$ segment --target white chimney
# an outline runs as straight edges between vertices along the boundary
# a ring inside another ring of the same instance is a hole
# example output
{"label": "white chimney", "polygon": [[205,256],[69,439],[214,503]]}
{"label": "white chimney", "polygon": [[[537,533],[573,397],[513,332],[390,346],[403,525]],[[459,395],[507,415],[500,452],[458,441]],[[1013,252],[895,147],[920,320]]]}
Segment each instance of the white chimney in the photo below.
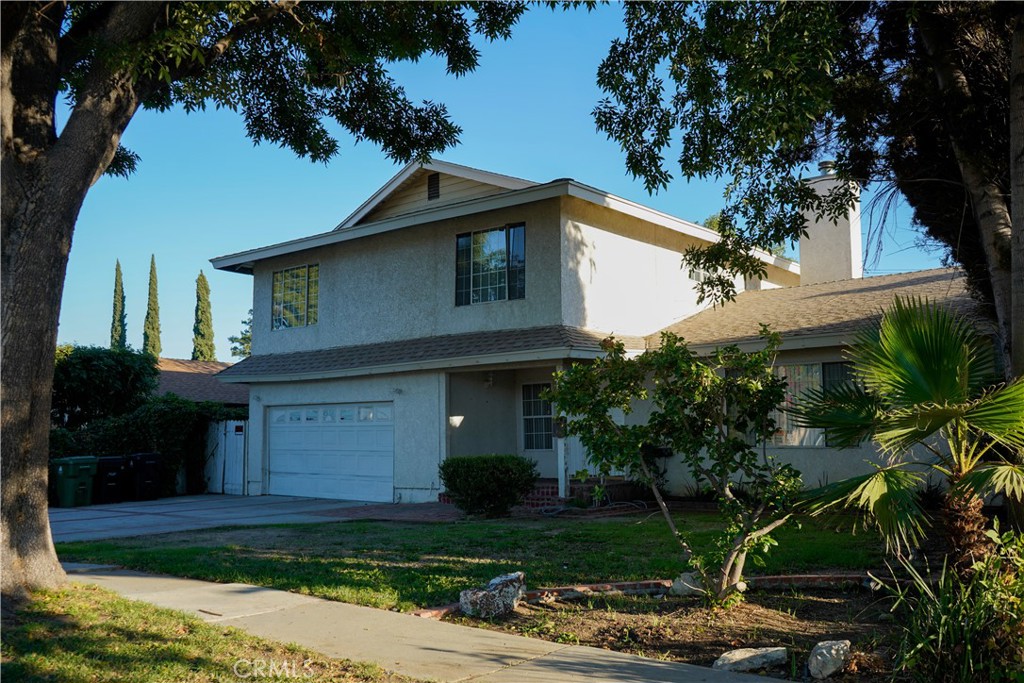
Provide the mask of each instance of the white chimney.
{"label": "white chimney", "polygon": [[[799,244],[799,259],[801,271],[800,284],[804,285],[858,278],[863,277],[859,191],[857,187],[857,200],[838,221],[834,222],[826,215],[819,219],[812,213],[804,213],[807,220],[807,236],[801,237]],[[818,165],[822,174],[807,181],[819,195],[825,195],[841,182],[834,174],[834,162],[824,161]]]}

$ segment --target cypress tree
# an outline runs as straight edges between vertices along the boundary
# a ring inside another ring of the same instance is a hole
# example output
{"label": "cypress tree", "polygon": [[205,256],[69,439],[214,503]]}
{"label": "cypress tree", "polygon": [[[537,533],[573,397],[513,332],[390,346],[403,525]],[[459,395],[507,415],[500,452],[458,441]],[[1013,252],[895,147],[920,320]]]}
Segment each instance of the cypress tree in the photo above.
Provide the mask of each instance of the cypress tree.
{"label": "cypress tree", "polygon": [[210,291],[207,279],[201,269],[196,281],[196,302],[193,332],[193,343],[192,360],[211,361],[216,361],[214,337],[210,299]]}
{"label": "cypress tree", "polygon": [[158,293],[157,277],[155,259],[155,255],[151,255],[147,311],[144,323],[143,336],[143,351],[159,358],[161,351]]}
{"label": "cypress tree", "polygon": [[122,272],[119,260],[116,260],[112,318],[110,340],[110,349],[127,349],[125,297],[123,285]]}

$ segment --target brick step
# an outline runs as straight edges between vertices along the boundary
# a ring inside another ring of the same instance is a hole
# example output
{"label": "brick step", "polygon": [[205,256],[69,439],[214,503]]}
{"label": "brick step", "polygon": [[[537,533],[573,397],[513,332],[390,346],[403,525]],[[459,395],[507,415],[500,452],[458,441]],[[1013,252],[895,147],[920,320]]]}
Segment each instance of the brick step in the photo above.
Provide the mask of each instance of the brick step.
{"label": "brick step", "polygon": [[[556,480],[541,480],[525,498],[522,506],[532,509],[565,505],[568,500],[558,496],[558,485]],[[646,490],[630,482],[615,480],[604,483],[606,494],[612,502],[633,500],[646,498]],[[586,482],[571,480],[569,501],[575,499],[585,501],[589,501],[595,486],[599,483],[597,479],[592,479]],[[451,503],[451,499],[442,491],[437,499],[443,503]]]}
{"label": "brick step", "polygon": [[[533,509],[561,505],[566,501],[558,496],[558,486],[557,482],[542,481],[537,483],[534,488],[525,498],[522,506]],[[445,492],[441,492],[438,496],[439,502],[449,504],[452,502],[449,496]]]}

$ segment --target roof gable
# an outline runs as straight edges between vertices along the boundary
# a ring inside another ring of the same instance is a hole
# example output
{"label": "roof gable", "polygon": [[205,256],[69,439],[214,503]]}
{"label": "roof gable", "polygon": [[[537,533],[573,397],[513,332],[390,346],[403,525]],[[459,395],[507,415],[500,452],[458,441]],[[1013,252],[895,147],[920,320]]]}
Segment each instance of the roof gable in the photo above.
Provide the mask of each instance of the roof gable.
{"label": "roof gable", "polygon": [[[339,230],[431,208],[494,195],[535,186],[534,182],[441,161],[432,161],[424,164],[410,163],[335,228]],[[428,178],[437,174],[436,187],[438,191],[436,198],[428,198]]]}

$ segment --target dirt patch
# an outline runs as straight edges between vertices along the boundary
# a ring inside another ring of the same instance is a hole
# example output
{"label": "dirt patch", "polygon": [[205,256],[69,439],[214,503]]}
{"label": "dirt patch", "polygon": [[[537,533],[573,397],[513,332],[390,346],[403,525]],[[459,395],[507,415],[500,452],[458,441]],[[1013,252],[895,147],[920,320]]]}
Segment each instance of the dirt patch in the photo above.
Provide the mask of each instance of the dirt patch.
{"label": "dirt patch", "polygon": [[747,595],[746,601],[728,610],[710,610],[694,599],[609,596],[582,601],[520,606],[511,617],[490,622],[454,617],[448,620],[559,642],[599,647],[664,660],[709,666],[725,651],[743,647],[786,646],[791,652],[791,661],[785,668],[768,672],[773,677],[804,680],[806,658],[813,645],[823,640],[850,639],[854,655],[847,671],[830,679],[843,682],[878,683],[891,680],[895,629],[886,600],[868,591],[846,591],[819,589],[802,589],[798,591],[758,591]]}

